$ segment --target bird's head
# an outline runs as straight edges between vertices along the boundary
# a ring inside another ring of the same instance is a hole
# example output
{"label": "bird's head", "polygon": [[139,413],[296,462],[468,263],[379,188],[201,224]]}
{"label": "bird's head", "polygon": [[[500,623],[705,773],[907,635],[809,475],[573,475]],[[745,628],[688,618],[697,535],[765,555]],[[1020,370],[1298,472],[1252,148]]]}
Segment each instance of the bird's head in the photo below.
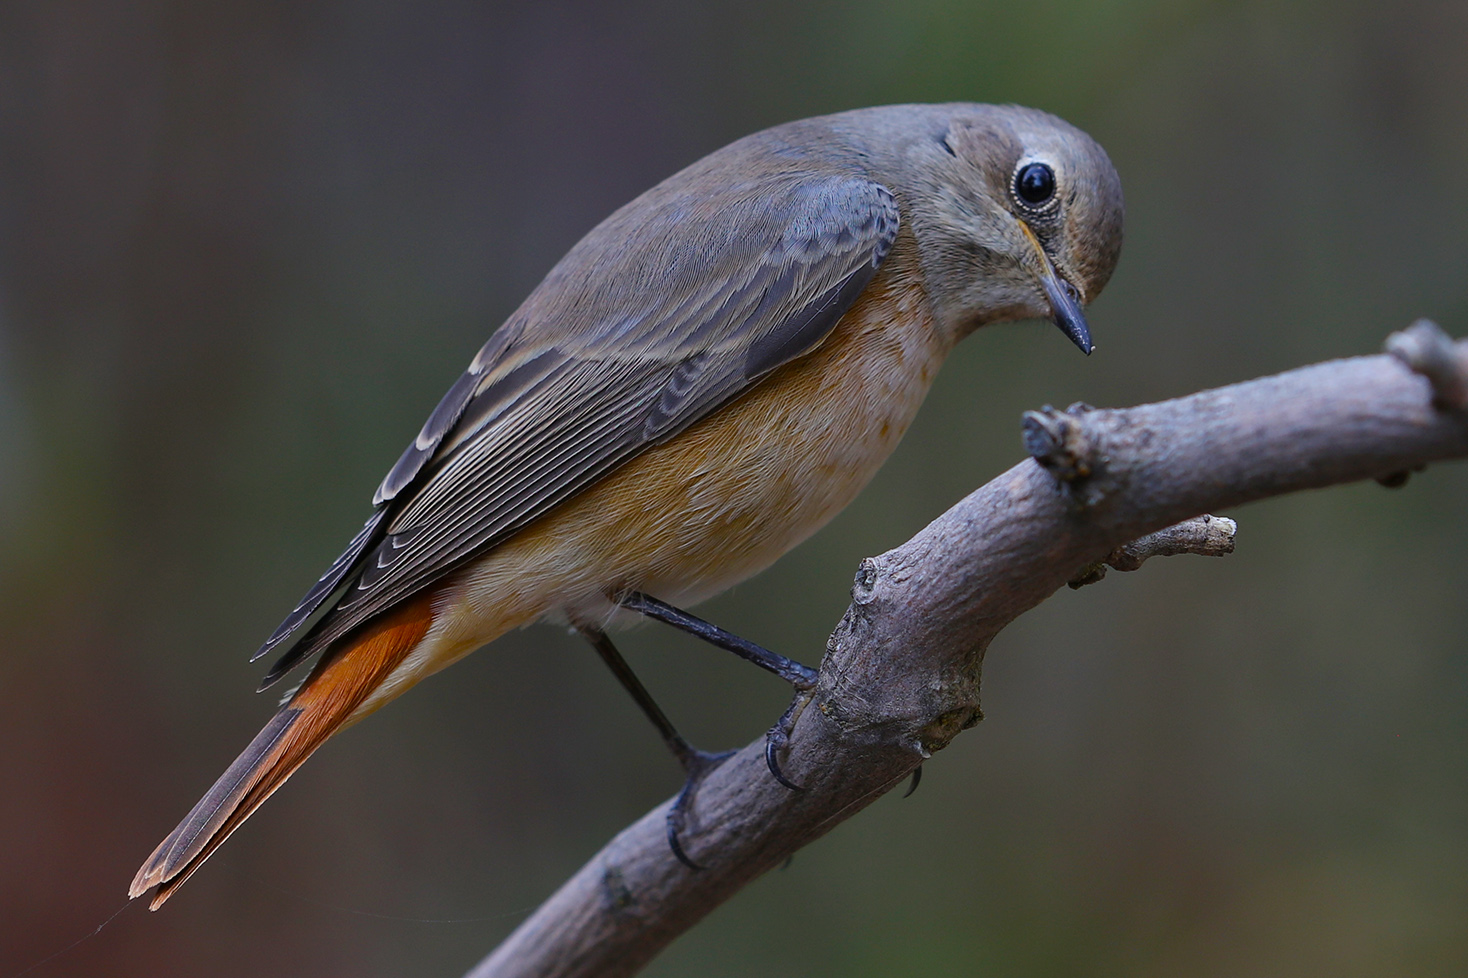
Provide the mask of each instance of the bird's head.
{"label": "bird's head", "polygon": [[924,277],[940,327],[956,339],[986,323],[1025,318],[1050,318],[1086,354],[1093,349],[1082,308],[1097,296],[1115,269],[1122,242],[1123,204],[1120,180],[1104,150],[1086,134],[1048,113],[1012,106],[946,105],[947,120],[928,130],[928,138],[906,145],[907,178],[924,186],[907,201],[908,216],[919,247]]}

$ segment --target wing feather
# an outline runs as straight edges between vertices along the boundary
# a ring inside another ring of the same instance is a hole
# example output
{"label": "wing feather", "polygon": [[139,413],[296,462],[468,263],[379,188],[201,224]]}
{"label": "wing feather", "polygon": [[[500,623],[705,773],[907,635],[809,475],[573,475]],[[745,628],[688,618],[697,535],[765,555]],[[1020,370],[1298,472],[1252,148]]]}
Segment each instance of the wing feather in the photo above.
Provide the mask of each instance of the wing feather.
{"label": "wing feather", "polygon": [[897,237],[898,207],[887,189],[859,175],[778,170],[761,183],[700,195],[689,179],[672,178],[607,220],[578,244],[485,347],[440,404],[379,489],[372,531],[334,581],[346,587],[339,601],[266,675],[266,684],[370,618],[515,532],[643,450],[673,437],[777,368],[817,347],[870,281]]}
{"label": "wing feather", "polygon": [[252,662],[266,655],[288,638],[317,610],[334,591],[341,587],[368,547],[377,538],[379,529],[387,513],[380,509],[375,511],[350,542],[347,547],[266,641],[251,657]]}

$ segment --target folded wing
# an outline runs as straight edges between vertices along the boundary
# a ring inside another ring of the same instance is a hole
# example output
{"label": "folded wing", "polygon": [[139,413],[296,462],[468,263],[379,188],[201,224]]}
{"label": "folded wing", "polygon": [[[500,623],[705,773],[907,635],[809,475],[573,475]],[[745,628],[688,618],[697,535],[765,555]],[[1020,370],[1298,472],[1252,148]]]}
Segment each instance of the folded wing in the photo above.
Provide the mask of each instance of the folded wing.
{"label": "folded wing", "polygon": [[774,370],[818,346],[875,274],[897,236],[898,207],[887,189],[860,176],[775,168],[766,177],[709,193],[691,169],[660,185],[609,218],[576,246],[486,345],[444,399],[377,491],[374,517],[258,654],[280,647],[334,593],[340,598],[268,671],[262,689],[306,658],[521,528],[642,451],[673,437]]}

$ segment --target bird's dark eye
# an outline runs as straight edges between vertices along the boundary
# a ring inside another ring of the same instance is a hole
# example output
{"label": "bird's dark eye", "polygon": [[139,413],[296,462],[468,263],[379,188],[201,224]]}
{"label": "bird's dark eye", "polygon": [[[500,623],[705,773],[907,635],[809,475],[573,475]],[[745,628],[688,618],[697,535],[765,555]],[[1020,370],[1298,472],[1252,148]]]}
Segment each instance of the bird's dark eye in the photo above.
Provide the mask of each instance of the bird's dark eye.
{"label": "bird's dark eye", "polygon": [[1043,163],[1028,163],[1017,172],[1015,179],[1015,193],[1021,201],[1028,205],[1037,207],[1046,203],[1054,196],[1056,187],[1055,176],[1051,167]]}

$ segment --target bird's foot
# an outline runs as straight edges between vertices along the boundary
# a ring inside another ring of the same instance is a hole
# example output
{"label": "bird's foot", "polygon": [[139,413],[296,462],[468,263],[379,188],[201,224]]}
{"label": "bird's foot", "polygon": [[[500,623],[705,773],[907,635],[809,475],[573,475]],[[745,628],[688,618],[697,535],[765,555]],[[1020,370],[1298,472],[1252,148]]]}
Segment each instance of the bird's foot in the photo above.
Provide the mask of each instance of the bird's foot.
{"label": "bird's foot", "polygon": [[800,692],[813,687],[817,679],[817,670],[762,647],[715,625],[644,593],[634,591],[621,595],[617,601],[622,607],[661,621],[717,647],[731,652],[784,679]]}
{"label": "bird's foot", "polygon": [[797,686],[797,693],[791,704],[775,725],[768,730],[766,735],[765,758],[767,766],[774,778],[782,785],[789,789],[799,791],[804,789],[786,777],[780,767],[779,756],[789,745],[790,737],[801,714],[812,698],[811,691],[814,687],[814,681],[809,686],[801,687]]}
{"label": "bird's foot", "polygon": [[666,835],[669,846],[675,857],[688,868],[696,871],[705,868],[689,857],[681,844],[680,837],[686,825],[687,815],[694,797],[702,783],[709,774],[736,752],[732,750],[718,753],[707,752],[686,746],[686,750],[679,753],[679,759],[685,770],[686,782],[666,815]]}
{"label": "bird's foot", "polygon": [[792,790],[801,790],[800,786],[785,777],[779,765],[779,755],[787,746],[796,722],[809,700],[818,680],[818,670],[759,646],[706,621],[641,592],[631,591],[616,598],[621,606],[664,622],[718,647],[732,652],[789,682],[796,691],[795,699],[780,720],[767,732],[765,756],[768,768],[779,783]]}

